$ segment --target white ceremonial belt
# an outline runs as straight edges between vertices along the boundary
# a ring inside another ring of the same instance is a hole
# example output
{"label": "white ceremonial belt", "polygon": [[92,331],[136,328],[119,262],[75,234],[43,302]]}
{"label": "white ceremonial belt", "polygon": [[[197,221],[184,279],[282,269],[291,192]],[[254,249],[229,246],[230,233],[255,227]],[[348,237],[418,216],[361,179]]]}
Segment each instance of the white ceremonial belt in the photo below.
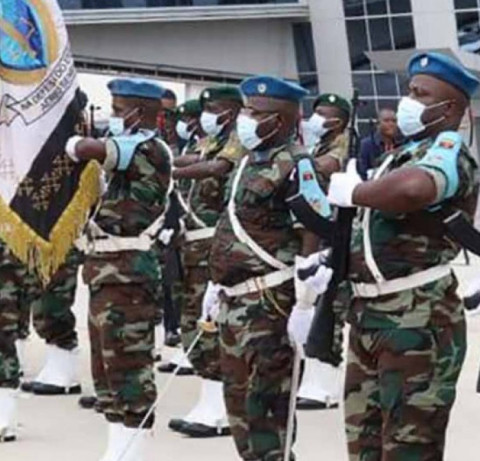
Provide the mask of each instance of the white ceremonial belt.
{"label": "white ceremonial belt", "polygon": [[281,285],[287,281],[293,279],[294,275],[294,267],[290,267],[288,268],[270,273],[264,276],[254,277],[247,280],[232,287],[221,286],[221,290],[227,297],[236,297],[263,291],[268,288],[273,288]]}
{"label": "white ceremonial belt", "polygon": [[152,247],[154,241],[150,235],[144,234],[137,237],[117,237],[109,235],[105,238],[96,238],[88,243],[90,251],[97,253],[110,253],[126,251],[149,251]]}
{"label": "white ceremonial belt", "polygon": [[185,239],[187,242],[191,242],[209,239],[213,237],[215,233],[215,227],[212,227],[208,228],[204,228],[196,230],[190,230],[192,231],[187,230],[185,233]]}
{"label": "white ceremonial belt", "polygon": [[383,281],[375,284],[359,283],[353,283],[351,284],[355,298],[376,298],[380,296],[397,293],[402,291],[414,289],[430,283],[434,282],[451,274],[452,271],[450,265],[440,265],[412,275],[396,279]]}

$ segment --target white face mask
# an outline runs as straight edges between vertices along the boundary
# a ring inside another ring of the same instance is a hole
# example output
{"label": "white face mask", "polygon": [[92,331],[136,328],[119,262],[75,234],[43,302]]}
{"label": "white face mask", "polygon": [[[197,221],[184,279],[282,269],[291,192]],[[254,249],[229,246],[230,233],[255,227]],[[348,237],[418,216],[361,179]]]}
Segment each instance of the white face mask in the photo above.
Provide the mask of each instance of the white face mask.
{"label": "white face mask", "polygon": [[445,119],[443,116],[427,124],[422,121],[422,117],[425,112],[433,108],[441,106],[449,102],[447,101],[442,102],[429,106],[428,106],[410,97],[403,97],[400,102],[397,111],[397,116],[398,126],[403,135],[407,137],[410,137],[423,132],[429,127],[438,123]]}
{"label": "white face mask", "polygon": [[228,121],[223,124],[219,124],[219,119],[223,116],[229,112],[229,109],[219,114],[215,114],[211,112],[206,111],[202,112],[200,119],[200,123],[203,130],[206,134],[212,136],[216,136],[220,134],[225,126],[228,122]]}
{"label": "white face mask", "polygon": [[182,120],[178,120],[176,127],[176,131],[179,137],[184,140],[187,141],[191,138],[191,133],[188,129],[188,124]]}
{"label": "white face mask", "polygon": [[259,147],[263,143],[268,139],[273,136],[278,132],[278,129],[273,130],[269,135],[263,138],[260,138],[257,133],[259,126],[275,117],[275,114],[271,116],[266,118],[260,122],[244,114],[240,114],[237,119],[237,134],[242,145],[247,149],[252,151]]}
{"label": "white face mask", "polygon": [[315,146],[320,140],[329,130],[325,125],[327,123],[327,119],[323,116],[315,113],[309,119],[302,122],[302,133],[305,146],[310,148]]}
{"label": "white face mask", "polygon": [[125,127],[125,120],[130,118],[133,115],[137,113],[139,109],[136,108],[131,111],[124,117],[111,116],[109,119],[109,133],[113,136],[128,135],[140,124],[140,120],[138,120],[127,129]]}
{"label": "white face mask", "polygon": [[121,117],[113,117],[113,116],[109,118],[109,131],[111,135],[115,136],[119,136],[124,133],[125,129],[124,123],[124,119]]}

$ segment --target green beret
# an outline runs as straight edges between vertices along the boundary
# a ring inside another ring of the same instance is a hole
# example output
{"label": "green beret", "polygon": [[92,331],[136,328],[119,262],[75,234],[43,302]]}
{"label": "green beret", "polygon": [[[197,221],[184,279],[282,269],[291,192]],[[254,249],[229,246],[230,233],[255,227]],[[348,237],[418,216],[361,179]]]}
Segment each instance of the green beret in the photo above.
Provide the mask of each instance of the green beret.
{"label": "green beret", "polygon": [[206,102],[215,101],[219,101],[224,100],[237,102],[243,106],[243,98],[241,93],[238,87],[234,86],[222,86],[209,87],[203,90],[200,96],[200,102],[202,109]]}
{"label": "green beret", "polygon": [[336,107],[344,112],[349,116],[351,112],[351,105],[349,101],[342,97],[336,94],[330,93],[325,93],[318,96],[314,103],[314,110],[319,106],[331,106]]}
{"label": "green beret", "polygon": [[193,99],[185,102],[179,106],[178,105],[177,111],[177,115],[178,117],[185,116],[198,116],[202,113],[202,108],[199,100],[197,99]]}

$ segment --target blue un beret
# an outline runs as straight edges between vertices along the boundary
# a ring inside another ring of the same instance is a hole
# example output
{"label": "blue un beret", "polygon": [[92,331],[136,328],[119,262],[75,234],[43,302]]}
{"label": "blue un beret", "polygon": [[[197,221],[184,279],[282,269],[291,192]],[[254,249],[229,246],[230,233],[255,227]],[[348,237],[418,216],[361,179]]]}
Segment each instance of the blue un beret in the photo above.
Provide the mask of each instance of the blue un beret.
{"label": "blue un beret", "polygon": [[150,99],[161,99],[165,91],[162,86],[150,80],[138,79],[122,79],[115,79],[109,82],[107,86],[113,96],[130,97]]}
{"label": "blue un beret", "polygon": [[245,97],[257,96],[261,96],[290,101],[299,102],[307,95],[309,94],[309,91],[295,83],[270,76],[257,76],[248,78],[241,83],[240,88]]}
{"label": "blue un beret", "polygon": [[459,62],[448,55],[436,52],[418,53],[412,57],[408,66],[408,70],[410,77],[420,74],[430,75],[452,85],[461,91],[470,99],[475,92],[480,83],[476,76],[469,71]]}

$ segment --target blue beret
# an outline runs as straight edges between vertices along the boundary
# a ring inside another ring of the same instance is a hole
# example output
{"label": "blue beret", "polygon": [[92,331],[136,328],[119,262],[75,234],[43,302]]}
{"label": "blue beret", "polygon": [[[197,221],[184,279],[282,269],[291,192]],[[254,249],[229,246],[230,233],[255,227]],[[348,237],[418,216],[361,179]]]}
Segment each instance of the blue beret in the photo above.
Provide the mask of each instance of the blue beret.
{"label": "blue beret", "polygon": [[436,52],[428,52],[426,53],[419,53],[413,56],[410,61],[408,66],[408,70],[410,77],[420,74],[430,75],[452,85],[461,91],[470,99],[475,92],[480,83],[476,76],[469,71],[459,62],[448,55]]}
{"label": "blue beret", "polygon": [[155,82],[150,80],[138,79],[114,79],[107,84],[108,88],[113,96],[130,97],[152,99],[161,99],[165,91],[163,87]]}
{"label": "blue beret", "polygon": [[307,95],[309,94],[309,91],[295,83],[270,76],[257,76],[246,79],[239,85],[241,90],[245,97],[257,96],[261,96],[290,101],[299,102]]}

